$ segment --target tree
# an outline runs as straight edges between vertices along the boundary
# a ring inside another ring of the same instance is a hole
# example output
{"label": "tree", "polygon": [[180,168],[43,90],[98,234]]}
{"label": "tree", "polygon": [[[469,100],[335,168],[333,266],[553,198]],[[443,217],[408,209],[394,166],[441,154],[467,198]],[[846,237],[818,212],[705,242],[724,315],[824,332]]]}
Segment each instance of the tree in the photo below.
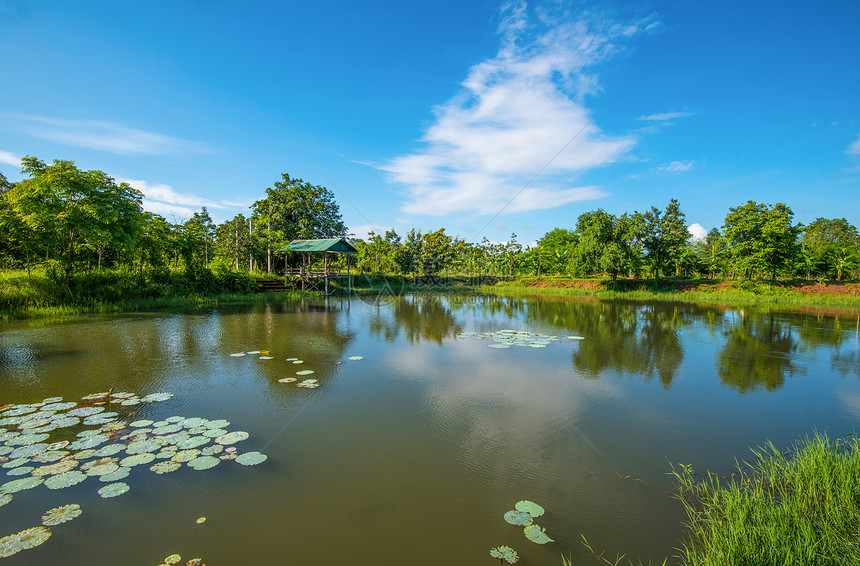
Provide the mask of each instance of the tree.
{"label": "tree", "polygon": [[647,255],[647,261],[656,279],[667,273],[672,272],[677,275],[680,269],[679,261],[682,256],[682,251],[692,234],[688,231],[684,213],[680,209],[679,201],[673,197],[663,212],[653,206],[650,211],[641,216],[644,222],[642,243]]}
{"label": "tree", "polygon": [[542,273],[549,274],[561,274],[567,271],[568,258],[572,256],[578,240],[577,232],[562,228],[555,228],[543,236],[537,243],[536,253],[538,264],[538,276]]}
{"label": "tree", "polygon": [[579,215],[576,232],[578,237],[572,261],[574,272],[579,275],[597,272],[609,273],[614,281],[619,274],[635,269],[637,262],[636,244],[641,227],[641,223],[637,217],[626,214],[619,218],[600,209]]}
{"label": "tree", "polygon": [[822,273],[831,276],[836,275],[837,280],[841,280],[843,271],[852,267],[860,260],[860,236],[856,227],[848,222],[845,218],[835,219],[827,219],[819,217],[808,226],[804,228],[801,243],[804,257],[810,265],[807,271],[808,275],[813,266],[820,267]]}
{"label": "tree", "polygon": [[789,207],[781,203],[774,205],[760,204],[750,200],[746,205],[730,208],[724,222],[723,230],[733,264],[738,270],[747,272],[750,278],[757,271],[771,274],[771,279],[775,280],[778,271],[794,264],[800,248],[798,242],[800,227],[792,224],[793,213]]}
{"label": "tree", "polygon": [[17,184],[7,193],[12,208],[27,226],[57,244],[65,260],[65,283],[68,287],[75,263],[77,247],[89,244],[99,250],[99,259],[105,246],[130,246],[142,222],[141,193],[124,182],[118,185],[103,171],[81,171],[71,161],[55,160],[50,166],[34,157],[22,158],[22,172],[31,176]]}

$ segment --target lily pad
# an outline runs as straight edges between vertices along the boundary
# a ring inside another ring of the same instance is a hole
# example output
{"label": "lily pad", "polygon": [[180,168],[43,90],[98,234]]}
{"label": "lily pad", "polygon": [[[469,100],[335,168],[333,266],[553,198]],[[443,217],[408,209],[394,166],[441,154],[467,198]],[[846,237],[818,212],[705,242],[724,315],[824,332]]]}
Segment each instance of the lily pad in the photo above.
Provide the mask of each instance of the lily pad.
{"label": "lily pad", "polygon": [[207,421],[206,426],[211,429],[222,428],[230,425],[230,422],[224,419],[219,419],[215,420]]}
{"label": "lily pad", "polygon": [[113,473],[103,475],[99,477],[100,481],[105,482],[115,482],[125,478],[129,475],[130,471],[130,467],[121,467]]}
{"label": "lily pad", "polygon": [[208,419],[197,417],[188,418],[183,420],[182,425],[183,427],[188,429],[200,426],[208,426]]}
{"label": "lily pad", "polygon": [[512,525],[523,526],[527,526],[533,524],[533,519],[530,513],[512,510],[506,512],[504,516],[504,520],[508,523]]}
{"label": "lily pad", "polygon": [[201,450],[201,455],[212,456],[218,454],[225,448],[221,445],[217,444],[213,444],[206,447]]}
{"label": "lily pad", "polygon": [[172,554],[164,559],[164,563],[170,565],[179,563],[181,560],[181,556],[178,554]]}
{"label": "lily pad", "polygon": [[119,465],[123,467],[132,467],[138,465],[146,464],[150,462],[155,459],[155,454],[148,452],[141,453],[126,457],[119,461]]}
{"label": "lily pad", "polygon": [[518,554],[510,547],[502,545],[504,546],[497,547],[490,550],[491,557],[497,559],[502,560],[508,564],[512,564],[516,563],[519,559]]}
{"label": "lily pad", "polygon": [[546,535],[545,529],[535,524],[524,527],[524,534],[529,540],[537,544],[545,544],[551,542],[555,541]]}
{"label": "lily pad", "polygon": [[192,436],[187,439],[177,444],[177,447],[182,450],[187,449],[197,448],[210,442],[212,439],[205,436]]}
{"label": "lily pad", "polygon": [[163,435],[172,434],[180,431],[183,427],[179,424],[167,424],[169,425],[159,427],[152,430],[153,434],[158,435]]}
{"label": "lily pad", "polygon": [[103,457],[112,456],[122,451],[126,448],[123,444],[119,443],[112,443],[104,446],[96,450],[95,455],[97,457]]}
{"label": "lily pad", "polygon": [[198,449],[190,449],[177,452],[173,457],[171,461],[178,462],[188,462],[196,458],[200,455],[201,451]]}
{"label": "lily pad", "polygon": [[103,434],[97,434],[82,438],[70,444],[69,449],[74,451],[77,450],[91,449],[106,442],[111,438],[107,435]]}
{"label": "lily pad", "polygon": [[181,466],[180,462],[170,461],[161,461],[151,466],[150,470],[158,474],[163,474],[172,472],[180,468]]}
{"label": "lily pad", "polygon": [[259,359],[263,360],[267,360],[274,359],[274,357],[270,356],[260,356]]}
{"label": "lily pad", "polygon": [[238,352],[240,353],[233,353],[229,355],[232,357],[242,357],[246,355],[246,353],[242,352]]}
{"label": "lily pad", "polygon": [[520,512],[528,513],[532,517],[540,517],[545,513],[545,509],[541,506],[531,501],[527,500],[520,500],[515,505],[515,509]]}
{"label": "lily pad", "polygon": [[43,526],[37,526],[22,531],[13,536],[17,537],[22,549],[30,549],[40,545],[47,541],[51,535],[51,531]]}
{"label": "lily pad", "polygon": [[356,355],[357,356],[350,356],[348,359],[353,361],[362,360],[364,356],[360,356]]}
{"label": "lily pad", "polygon": [[259,464],[267,460],[267,456],[259,452],[253,451],[251,452],[247,452],[240,455],[235,458],[236,462],[244,466],[251,466]]}
{"label": "lily pad", "polygon": [[66,416],[82,417],[86,417],[94,415],[105,411],[104,407],[91,407],[81,407],[71,410],[66,413]]}
{"label": "lily pad", "polygon": [[298,381],[297,378],[293,378],[292,377],[288,378],[284,378],[277,380],[281,383],[292,383]]}
{"label": "lily pad", "polygon": [[302,360],[298,360],[298,359],[291,362],[294,364],[301,364],[305,362]]}
{"label": "lily pad", "polygon": [[249,438],[249,433],[242,431],[235,431],[216,438],[215,442],[222,445],[229,445]]}
{"label": "lily pad", "polygon": [[296,372],[296,375],[309,375],[315,373],[314,370],[303,370]]}
{"label": "lily pad", "polygon": [[41,521],[44,526],[53,526],[67,522],[81,515],[82,511],[80,505],[76,504],[70,504],[57,507],[49,510],[42,515]]}
{"label": "lily pad", "polygon": [[101,476],[112,473],[118,470],[120,466],[113,458],[104,458],[96,461],[89,462],[81,467],[81,471],[85,472],[89,476]]}
{"label": "lily pad", "polygon": [[13,497],[12,495],[8,494],[0,494],[0,507],[7,504],[12,501]]}
{"label": "lily pad", "polygon": [[0,488],[0,493],[7,494],[17,493],[18,492],[36,487],[44,482],[44,478],[36,476],[30,476],[4,483]]}
{"label": "lily pad", "polygon": [[201,455],[187,463],[188,466],[196,470],[203,470],[211,468],[219,464],[221,460],[212,456],[203,456]]}
{"label": "lily pad", "polygon": [[123,494],[127,492],[130,488],[126,483],[122,482],[117,482],[106,485],[97,491],[102,498],[109,498],[118,496]]}
{"label": "lily pad", "polygon": [[88,477],[83,473],[77,470],[73,470],[54,475],[44,481],[45,486],[49,489],[63,489],[80,483]]}
{"label": "lily pad", "polygon": [[154,421],[146,419],[140,419],[142,420],[137,420],[130,423],[130,426],[136,428],[148,427],[154,423]]}
{"label": "lily pad", "polygon": [[8,471],[7,474],[9,476],[21,476],[26,475],[31,473],[35,468],[31,466],[23,466],[15,468]]}
{"label": "lily pad", "polygon": [[568,339],[573,340],[582,340],[586,339],[582,336],[574,335],[570,335],[572,336],[568,336]]}
{"label": "lily pad", "polygon": [[69,459],[35,469],[32,473],[33,476],[41,476],[56,475],[71,471],[78,466],[79,462],[73,459]]}
{"label": "lily pad", "polygon": [[39,443],[20,447],[12,451],[8,456],[13,459],[18,458],[32,458],[47,451],[49,445],[44,443]]}
{"label": "lily pad", "polygon": [[160,402],[165,401],[169,399],[173,396],[173,393],[165,392],[158,392],[147,395],[140,400],[143,402]]}

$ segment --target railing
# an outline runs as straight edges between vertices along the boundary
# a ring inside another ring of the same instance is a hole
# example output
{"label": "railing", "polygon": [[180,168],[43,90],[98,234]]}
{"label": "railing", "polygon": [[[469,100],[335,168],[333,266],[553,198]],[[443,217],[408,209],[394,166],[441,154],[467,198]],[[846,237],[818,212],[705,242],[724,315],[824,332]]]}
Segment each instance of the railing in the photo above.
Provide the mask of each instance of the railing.
{"label": "railing", "polygon": [[285,272],[285,276],[318,277],[344,277],[355,274],[354,270],[349,273],[345,270],[337,269],[330,269],[328,270],[318,269],[288,268]]}

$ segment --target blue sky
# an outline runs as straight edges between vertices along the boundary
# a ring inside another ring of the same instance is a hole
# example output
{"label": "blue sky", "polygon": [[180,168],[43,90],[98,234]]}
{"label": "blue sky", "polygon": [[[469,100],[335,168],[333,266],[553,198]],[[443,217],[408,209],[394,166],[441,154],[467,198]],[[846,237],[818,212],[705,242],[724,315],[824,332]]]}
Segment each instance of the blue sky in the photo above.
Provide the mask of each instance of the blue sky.
{"label": "blue sky", "polygon": [[206,205],[217,222],[245,212],[284,172],[335,191],[346,225],[359,237],[371,231],[443,228],[468,240],[506,241],[514,231],[522,243],[533,242],[555,226],[573,227],[578,214],[600,208],[616,214],[664,206],[677,197],[690,222],[707,229],[721,225],[729,207],[752,201],[788,203],[799,222],[840,216],[860,225],[860,33],[860,3],[850,0],[813,4],[802,2],[490,2],[347,2],[333,1],[238,4],[231,2],[0,2],[0,172],[18,181],[21,156],[74,160],[81,169],[99,169],[144,191],[145,207],[176,221]]}

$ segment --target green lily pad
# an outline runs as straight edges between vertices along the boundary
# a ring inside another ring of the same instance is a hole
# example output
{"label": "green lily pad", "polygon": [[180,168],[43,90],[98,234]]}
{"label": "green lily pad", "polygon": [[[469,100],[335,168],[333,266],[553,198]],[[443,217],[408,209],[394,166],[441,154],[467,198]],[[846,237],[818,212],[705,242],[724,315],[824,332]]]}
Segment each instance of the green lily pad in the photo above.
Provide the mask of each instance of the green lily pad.
{"label": "green lily pad", "polygon": [[80,483],[88,477],[83,473],[77,470],[73,470],[54,475],[44,481],[45,486],[49,489],[63,489]]}
{"label": "green lily pad", "polygon": [[196,470],[203,470],[211,468],[219,464],[221,460],[212,456],[205,456],[201,455],[187,463],[188,466]]}
{"label": "green lily pad", "polygon": [[105,411],[104,407],[91,407],[81,407],[71,410],[66,413],[66,416],[82,417],[86,417],[101,413]]}
{"label": "green lily pad", "polygon": [[12,501],[13,497],[12,495],[3,493],[5,494],[0,494],[0,507],[7,504]]}
{"label": "green lily pad", "polygon": [[103,434],[97,434],[82,438],[70,444],[69,449],[74,451],[78,450],[91,449],[106,442],[111,438],[107,435]]}
{"label": "green lily pad", "polygon": [[76,504],[70,504],[57,507],[49,510],[42,515],[41,521],[44,526],[53,526],[70,521],[81,515],[82,511],[80,505]]}
{"label": "green lily pad", "polygon": [[236,462],[244,466],[251,466],[259,464],[267,460],[267,456],[259,452],[253,451],[241,454],[235,458]]}
{"label": "green lily pad", "polygon": [[190,449],[186,450],[179,451],[173,456],[172,461],[177,462],[188,462],[196,458],[201,454],[201,450],[197,449]]}
{"label": "green lily pad", "polygon": [[213,444],[206,447],[201,450],[201,455],[209,456],[213,456],[223,451],[224,447],[218,444]]}
{"label": "green lily pad", "polygon": [[301,364],[305,362],[302,360],[297,360],[299,359],[291,361],[294,364]]}
{"label": "green lily pad", "polygon": [[360,356],[356,355],[357,356],[350,356],[348,359],[353,361],[362,360],[364,356]]}
{"label": "green lily pad", "polygon": [[50,530],[43,526],[39,526],[26,529],[14,535],[18,540],[23,550],[34,548],[42,544],[50,538],[51,534]]}
{"label": "green lily pad", "polygon": [[527,526],[533,524],[533,519],[530,513],[512,510],[506,512],[504,516],[504,520],[508,523],[513,525],[522,526]]}
{"label": "green lily pad", "polygon": [[179,469],[182,465],[178,462],[172,461],[161,461],[151,466],[150,470],[158,474],[163,474],[172,472]]}
{"label": "green lily pad", "polygon": [[235,431],[216,438],[215,442],[222,445],[229,445],[249,438],[249,433],[242,431]]}
{"label": "green lily pad", "polygon": [[502,545],[504,546],[497,547],[490,550],[491,557],[497,559],[502,560],[508,564],[512,564],[516,563],[519,559],[518,554],[510,547]]}
{"label": "green lily pad", "polygon": [[140,400],[143,402],[161,402],[170,399],[173,395],[172,393],[164,392],[160,392],[147,395]]}
{"label": "green lily pad", "polygon": [[64,460],[45,466],[39,467],[32,472],[32,476],[44,476],[61,474],[72,470],[79,465],[79,461],[72,459]]}
{"label": "green lily pad", "polygon": [[113,482],[124,479],[129,475],[130,471],[130,467],[121,467],[112,473],[103,475],[99,477],[100,481],[105,482]]}
{"label": "green lily pad", "polygon": [[106,457],[115,455],[122,451],[126,448],[123,444],[117,443],[113,443],[104,446],[96,450],[95,455],[97,457]]}
{"label": "green lily pad", "polygon": [[126,453],[131,455],[157,451],[162,445],[157,439],[146,439],[144,440],[138,440],[131,443],[126,447]]}
{"label": "green lily pad", "polygon": [[129,456],[128,456],[120,460],[119,465],[123,467],[132,467],[138,465],[146,464],[150,462],[155,459],[155,455],[151,452],[145,452]]}
{"label": "green lily pad", "polygon": [[183,427],[179,424],[167,424],[169,425],[158,427],[153,429],[153,434],[158,435],[163,435],[172,434],[180,431]]}
{"label": "green lily pad", "polygon": [[197,417],[191,417],[193,418],[188,418],[183,421],[182,426],[188,429],[201,426],[208,426],[208,419]]}
{"label": "green lily pad", "polygon": [[527,500],[520,500],[515,505],[515,509],[518,511],[528,513],[532,517],[540,517],[545,513],[545,509],[541,506],[531,501]]}
{"label": "green lily pad", "polygon": [[546,535],[545,529],[535,524],[524,527],[524,534],[529,540],[537,544],[545,544],[551,542],[555,541]]}
{"label": "green lily pad", "polygon": [[177,443],[177,446],[180,450],[196,448],[206,444],[210,442],[211,438],[204,436],[192,436],[181,442]]}
{"label": "green lily pad", "polygon": [[10,453],[9,457],[13,459],[20,458],[32,458],[47,451],[49,445],[44,443],[38,443],[20,447],[14,450]]}
{"label": "green lily pad", "polygon": [[140,419],[142,420],[137,420],[130,423],[130,426],[136,428],[148,427],[154,423],[154,421],[146,419]]}
{"label": "green lily pad", "polygon": [[309,375],[315,373],[314,370],[303,370],[296,372],[296,375]]}
{"label": "green lily pad", "polygon": [[0,486],[0,493],[9,494],[16,493],[24,490],[31,489],[43,483],[44,478],[35,476],[18,479],[7,482]]}
{"label": "green lily pad", "polygon": [[130,488],[126,483],[122,482],[117,482],[106,485],[97,491],[102,498],[109,498],[118,496],[123,494],[127,492]]}
{"label": "green lily pad", "polygon": [[12,469],[7,472],[7,476],[20,476],[30,474],[35,468],[31,466],[20,466]]}
{"label": "green lily pad", "polygon": [[16,458],[17,459],[10,460],[2,464],[2,468],[11,469],[16,468],[29,463],[33,460],[26,457]]}
{"label": "green lily pad", "polygon": [[230,422],[224,419],[219,419],[215,420],[207,421],[206,426],[211,429],[219,428],[223,428],[230,425]]}

